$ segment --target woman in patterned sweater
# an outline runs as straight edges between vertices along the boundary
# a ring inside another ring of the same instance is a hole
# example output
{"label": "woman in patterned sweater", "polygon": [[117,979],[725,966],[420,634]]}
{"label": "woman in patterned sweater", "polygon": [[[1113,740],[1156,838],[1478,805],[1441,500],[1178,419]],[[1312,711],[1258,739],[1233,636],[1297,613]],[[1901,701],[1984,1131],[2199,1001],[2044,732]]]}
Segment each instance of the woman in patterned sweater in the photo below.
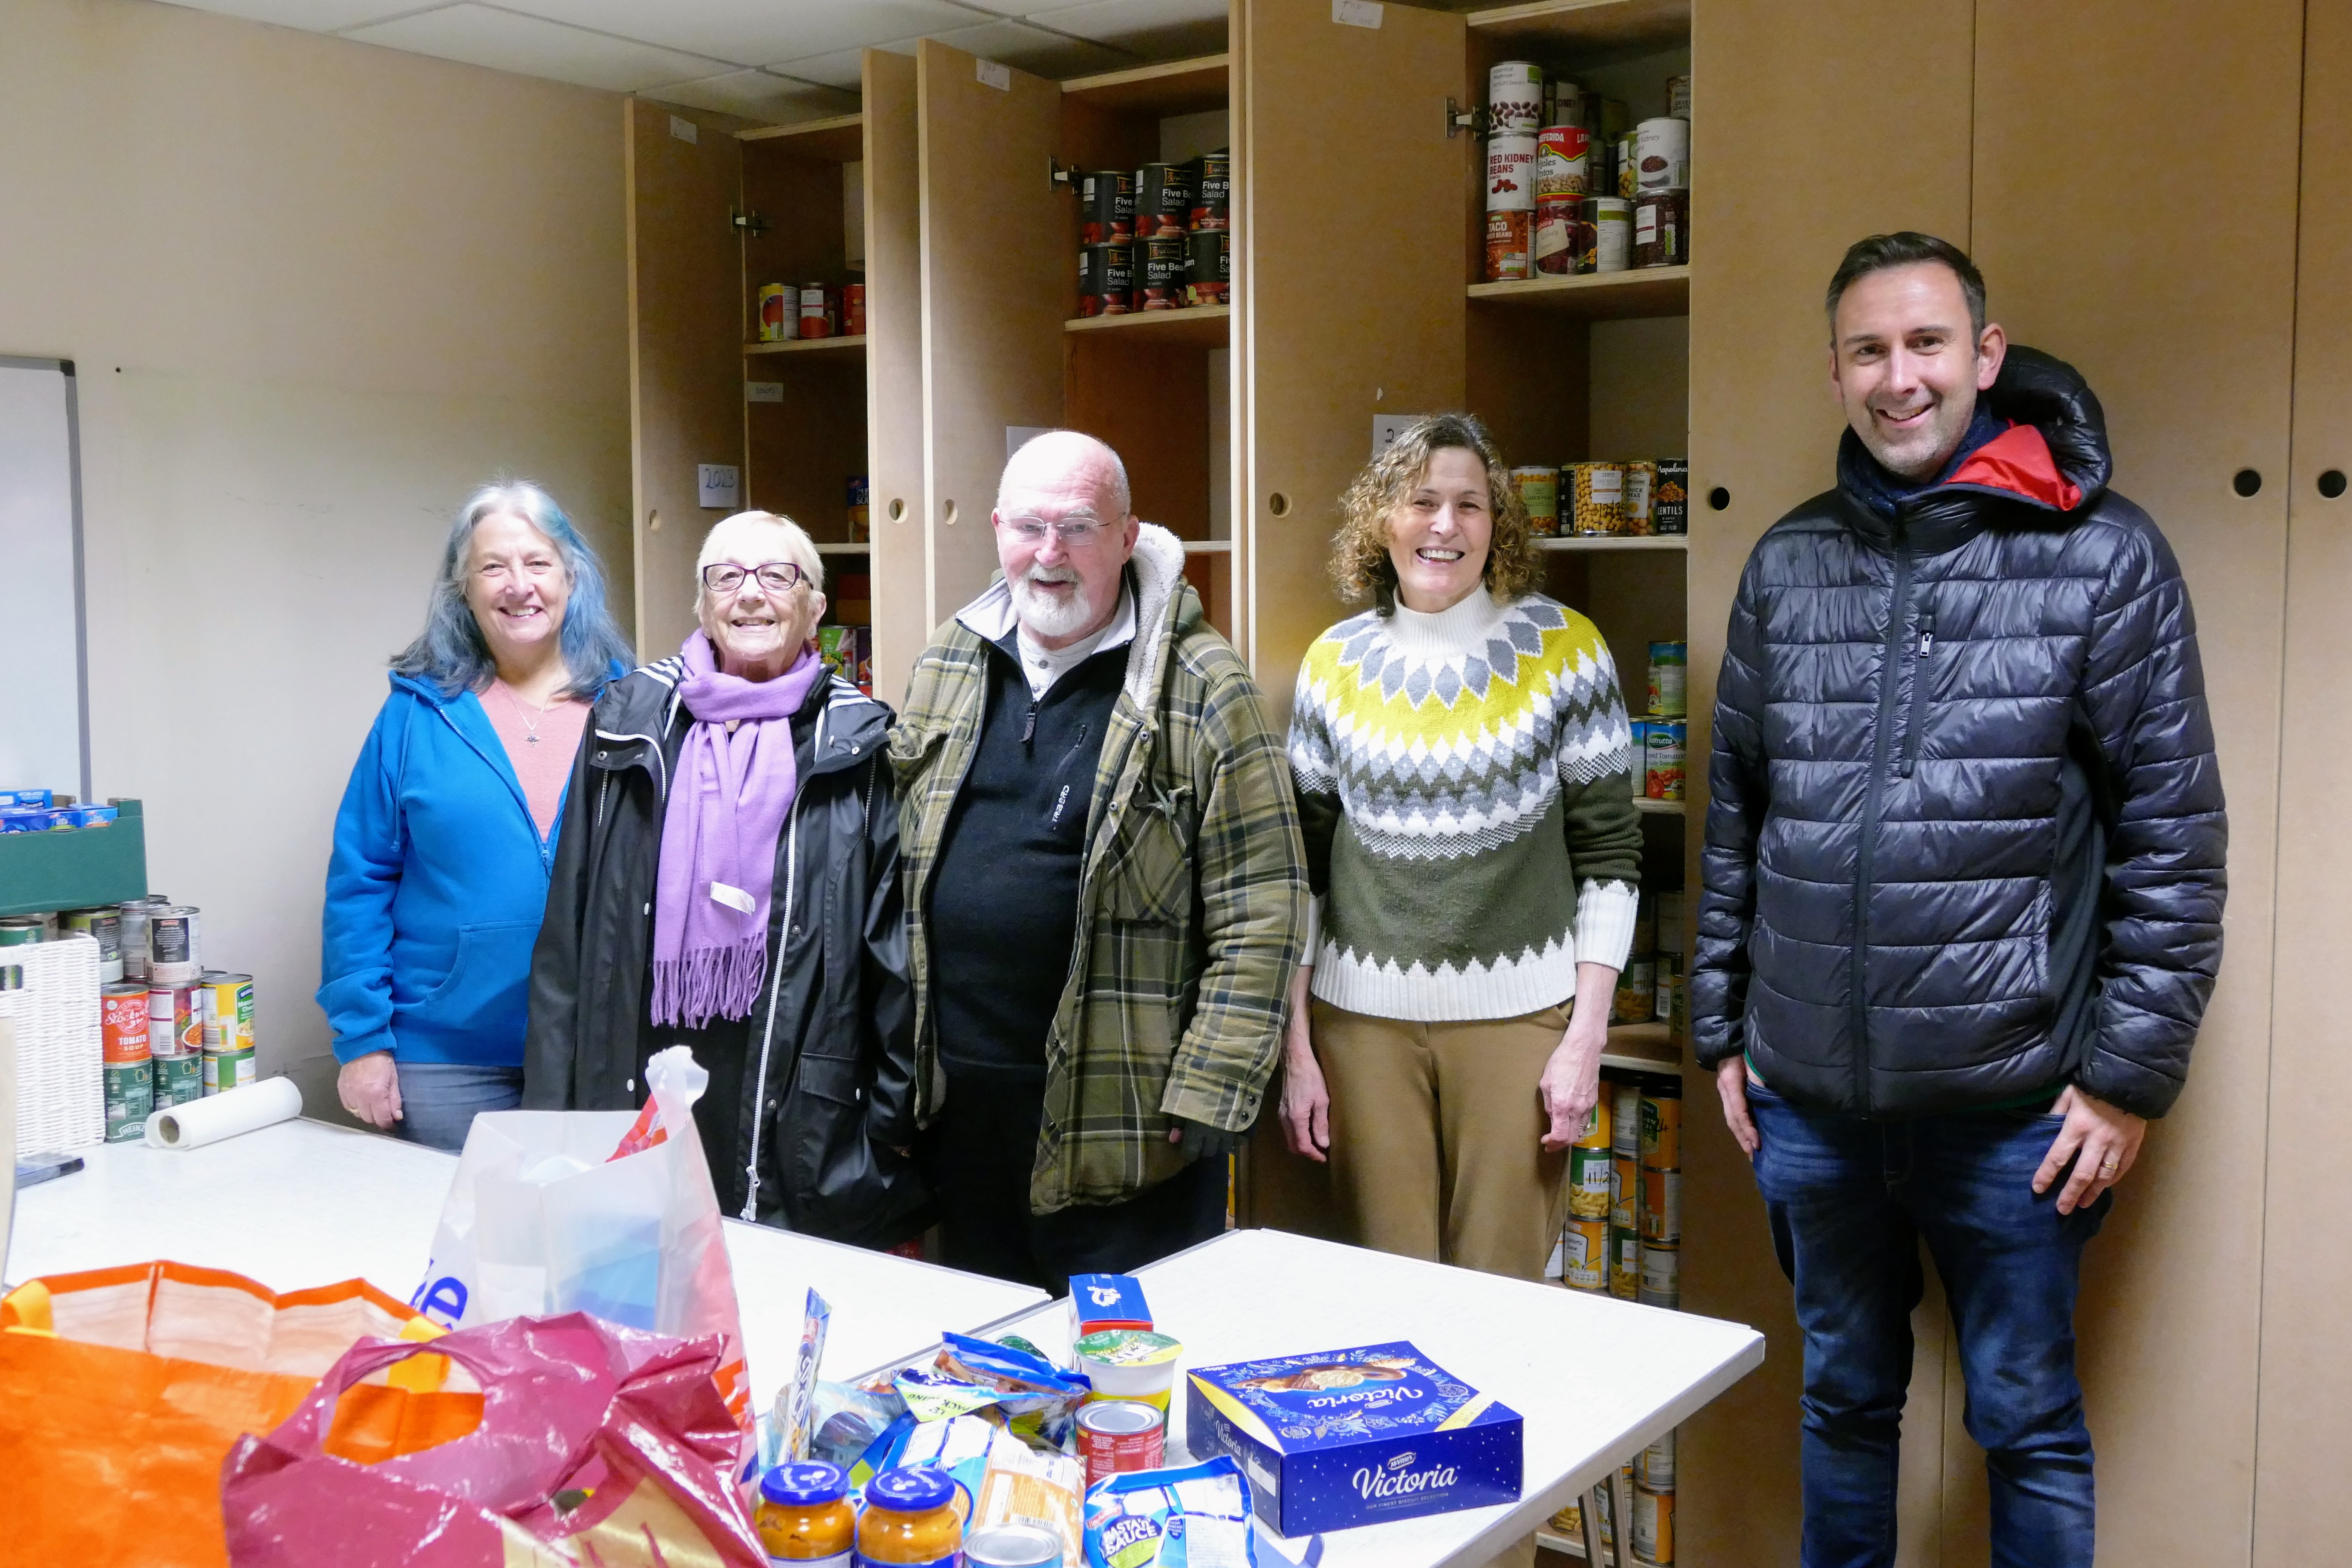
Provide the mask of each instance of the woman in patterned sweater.
{"label": "woman in patterned sweater", "polygon": [[1318,921],[1291,996],[1281,1115],[1294,1152],[1331,1164],[1339,1201],[1361,1244],[1396,1253],[1538,1279],[1561,1225],[1566,1152],[1594,1106],[1611,999],[1634,930],[1642,835],[1631,799],[1630,730],[1611,654],[1590,619],[1532,590],[1542,571],[1525,513],[1490,436],[1475,418],[1447,414],[1416,423],[1360,475],[1349,492],[1332,567],[1344,594],[1375,606],[1328,629],[1307,652],[1300,673],[1289,742]]}

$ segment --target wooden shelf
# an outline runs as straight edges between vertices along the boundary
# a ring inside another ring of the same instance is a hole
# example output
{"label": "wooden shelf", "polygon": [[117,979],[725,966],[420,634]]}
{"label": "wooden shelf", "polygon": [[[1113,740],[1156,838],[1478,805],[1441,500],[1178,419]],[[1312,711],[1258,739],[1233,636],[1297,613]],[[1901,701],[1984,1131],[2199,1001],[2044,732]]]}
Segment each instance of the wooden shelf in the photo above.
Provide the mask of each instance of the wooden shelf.
{"label": "wooden shelf", "polygon": [[1187,554],[1231,553],[1234,548],[1233,541],[1229,539],[1187,539],[1181,541]]}
{"label": "wooden shelf", "polygon": [[866,555],[871,553],[871,544],[866,542],[823,542],[815,544],[820,555]]}
{"label": "wooden shelf", "polygon": [[742,346],[745,356],[794,353],[803,354],[817,358],[850,358],[863,356],[867,342],[866,334],[817,339],[748,342]]}
{"label": "wooden shelf", "polygon": [[1226,107],[1231,100],[1231,54],[1220,54],[1065,80],[1061,85],[1065,97],[1083,97],[1092,107],[1164,118]]}
{"label": "wooden shelf", "polygon": [[778,152],[794,157],[831,163],[851,163],[864,158],[864,118],[862,112],[782,126],[758,128],[737,132],[739,142],[772,143]]}
{"label": "wooden shelf", "polygon": [[1671,1042],[1669,1023],[1654,1020],[1643,1023],[1610,1026],[1607,1034],[1607,1043],[1601,1058],[1601,1065],[1627,1070],[1678,1073],[1682,1064],[1681,1051]]}
{"label": "wooden shelf", "polygon": [[1689,265],[1645,268],[1622,272],[1559,276],[1467,285],[1467,296],[1474,304],[1544,310],[1587,320],[1679,317],[1689,314]]}
{"label": "wooden shelf", "polygon": [[1179,310],[1070,319],[1065,321],[1066,332],[1134,333],[1139,341],[1213,349],[1226,346],[1230,340],[1230,305],[1211,305]]}
{"label": "wooden shelf", "polygon": [[1535,1531],[1536,1542],[1540,1548],[1581,1560],[1585,1554],[1581,1540],[1562,1535],[1548,1529]]}
{"label": "wooden shelf", "polygon": [[1475,40],[1552,50],[1632,52],[1690,41],[1692,0],[1537,0],[1531,3],[1472,12],[1465,18]]}
{"label": "wooden shelf", "polygon": [[1638,796],[1633,800],[1637,813],[1661,815],[1685,816],[1687,802],[1679,800],[1662,800]]}
{"label": "wooden shelf", "polygon": [[1572,552],[1643,551],[1687,552],[1688,535],[1606,535],[1602,536],[1564,536],[1537,537],[1534,544],[1541,551]]}

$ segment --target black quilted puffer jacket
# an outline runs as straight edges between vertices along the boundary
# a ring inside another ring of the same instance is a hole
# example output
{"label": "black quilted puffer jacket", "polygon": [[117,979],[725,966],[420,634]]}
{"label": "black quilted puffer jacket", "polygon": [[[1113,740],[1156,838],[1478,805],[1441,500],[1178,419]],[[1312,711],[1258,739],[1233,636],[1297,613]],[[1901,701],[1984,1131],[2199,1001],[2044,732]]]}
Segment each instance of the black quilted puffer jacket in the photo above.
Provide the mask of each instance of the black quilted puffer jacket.
{"label": "black quilted puffer jacket", "polygon": [[2019,1101],[2069,1082],[2141,1116],[2161,1116],[2179,1094],[2221,957],[2226,823],[2189,595],[2166,541],[2145,512],[2105,488],[2112,469],[2099,403],[2071,365],[2013,347],[1986,405],[2011,426],[1968,458],[1948,481],[1901,500],[1891,521],[1859,499],[1867,456],[1851,431],[1841,447],[1840,488],[1802,503],[1767,532],[1750,554],[1731,615],[1715,720],[1697,939],[1688,992],[1696,1055],[1710,1068],[1739,1050],[1775,1091],[1823,1109],[1893,1118]]}

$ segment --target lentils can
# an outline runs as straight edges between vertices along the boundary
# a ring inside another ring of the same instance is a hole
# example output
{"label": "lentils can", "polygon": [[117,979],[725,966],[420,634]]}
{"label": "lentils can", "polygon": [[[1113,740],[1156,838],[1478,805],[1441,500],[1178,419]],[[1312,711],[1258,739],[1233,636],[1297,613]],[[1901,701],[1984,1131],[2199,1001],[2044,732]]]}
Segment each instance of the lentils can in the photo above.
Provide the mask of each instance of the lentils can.
{"label": "lentils can", "polygon": [[1686,721],[1655,719],[1648,721],[1645,772],[1647,798],[1676,802],[1685,799]]}
{"label": "lentils can", "polygon": [[1559,470],[1549,467],[1521,467],[1508,469],[1509,478],[1528,515],[1530,534],[1551,537],[1559,532],[1558,498]]}
{"label": "lentils can", "polygon": [[1646,1170],[1678,1170],[1682,1110],[1680,1079],[1661,1077],[1645,1080],[1641,1099],[1641,1164]]}
{"label": "lentils can", "polygon": [[1081,243],[1089,246],[1102,243],[1115,237],[1130,237],[1134,233],[1134,185],[1132,174],[1122,170],[1103,170],[1084,174],[1081,178]]}
{"label": "lentils can", "polygon": [[1593,1293],[1604,1292],[1608,1287],[1608,1225],[1605,1218],[1570,1217],[1563,1234],[1563,1282],[1570,1289]]}
{"label": "lentils can", "polygon": [[1657,534],[1680,536],[1687,533],[1689,477],[1687,458],[1661,458],[1658,462],[1658,486],[1654,507],[1654,526]]}
{"label": "lentils can", "polygon": [[1580,462],[1569,465],[1561,470],[1570,496],[1570,521],[1574,533],[1582,536],[1619,535],[1624,532],[1623,469],[1621,465],[1604,462]]}
{"label": "lentils can", "polygon": [[1612,1204],[1613,1156],[1605,1147],[1597,1149],[1580,1146],[1570,1149],[1568,1190],[1568,1212],[1572,1218],[1606,1220]]}
{"label": "lentils can", "polygon": [[1103,1400],[1083,1405],[1076,1416],[1079,1451],[1087,1487],[1110,1475],[1160,1468],[1164,1460],[1165,1415],[1158,1407],[1139,1401]]}
{"label": "lentils can", "polygon": [[1488,84],[1489,137],[1535,135],[1540,127],[1544,110],[1544,76],[1540,67],[1529,61],[1502,61],[1490,68]]}
{"label": "lentils can", "polygon": [[1488,211],[1486,217],[1485,277],[1487,281],[1521,280],[1530,276],[1530,244],[1533,213],[1528,210]]}

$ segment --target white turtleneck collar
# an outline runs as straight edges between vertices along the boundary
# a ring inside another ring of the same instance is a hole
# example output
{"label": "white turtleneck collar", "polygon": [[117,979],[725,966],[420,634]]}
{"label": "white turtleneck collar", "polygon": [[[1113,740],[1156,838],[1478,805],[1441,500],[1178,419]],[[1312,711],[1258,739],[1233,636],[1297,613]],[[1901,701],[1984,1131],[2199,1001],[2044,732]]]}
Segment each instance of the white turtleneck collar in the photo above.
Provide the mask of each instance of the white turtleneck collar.
{"label": "white turtleneck collar", "polygon": [[1507,608],[1496,602],[1483,583],[1463,599],[1442,612],[1427,613],[1412,610],[1399,599],[1390,618],[1386,636],[1392,647],[1409,658],[1433,663],[1480,653],[1507,615]]}

